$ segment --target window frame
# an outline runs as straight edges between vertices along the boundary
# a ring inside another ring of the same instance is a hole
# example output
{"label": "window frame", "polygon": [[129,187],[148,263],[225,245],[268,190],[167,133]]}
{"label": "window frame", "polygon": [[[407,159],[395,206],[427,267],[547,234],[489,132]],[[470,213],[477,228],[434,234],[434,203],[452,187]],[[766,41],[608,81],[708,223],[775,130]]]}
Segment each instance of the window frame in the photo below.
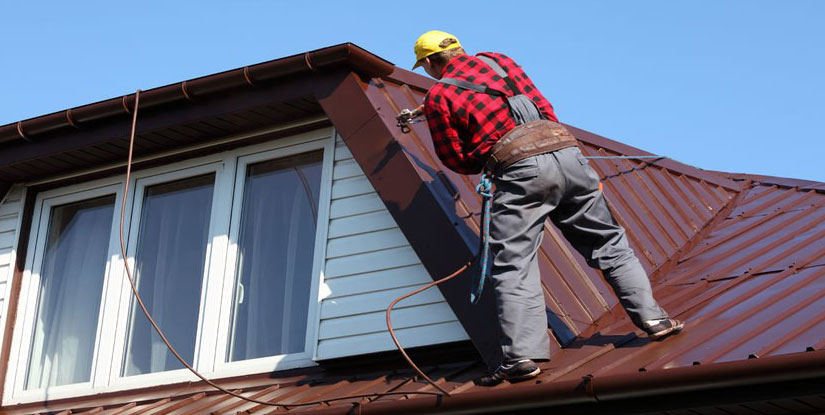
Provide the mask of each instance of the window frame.
{"label": "window frame", "polygon": [[[333,129],[328,127],[265,142],[133,172],[124,215],[124,237],[127,241],[127,260],[133,273],[143,197],[147,186],[210,173],[216,175],[201,291],[194,357],[189,363],[210,379],[254,374],[315,365],[321,301],[321,293],[331,197],[335,142]],[[120,252],[119,227],[124,175],[40,191],[36,196],[31,228],[24,230],[30,235],[21,287],[17,321],[14,329],[3,404],[14,404],[81,396],[197,380],[187,369],[183,369],[121,377],[125,355],[132,296]],[[321,178],[308,309],[304,352],[228,362],[227,354],[230,318],[237,269],[236,265],[241,208],[247,165],[316,150],[322,150]],[[111,194],[115,194],[115,205],[98,319],[92,368],[89,382],[26,390],[25,386],[38,302],[39,275],[32,275],[41,268],[50,215],[54,206]]]}
{"label": "window frame", "polygon": [[34,334],[34,321],[39,301],[40,277],[39,273],[42,269],[45,246],[50,223],[49,219],[53,208],[62,205],[114,194],[115,198],[115,208],[113,214],[107,262],[105,268],[97,324],[90,380],[86,382],[57,386],[48,389],[70,393],[87,389],[92,386],[98,368],[100,364],[101,338],[105,323],[104,305],[110,287],[108,275],[112,270],[114,256],[120,258],[113,245],[118,238],[115,222],[118,218],[117,207],[122,201],[122,190],[118,190],[118,183],[96,181],[84,188],[55,189],[38,193],[36,197],[31,228],[30,243],[27,250],[26,265],[23,273],[17,319],[21,324],[15,324],[12,342],[12,350],[18,350],[10,359],[6,382],[12,382],[14,392],[19,393],[21,397],[39,397],[45,394],[45,388],[25,390],[25,385]]}
{"label": "window frame", "polygon": [[[329,141],[324,148],[313,147],[306,144],[295,146],[287,151],[275,149],[249,154],[236,158],[234,190],[232,204],[233,208],[230,220],[228,239],[228,248],[224,251],[226,255],[222,293],[229,299],[220,302],[215,352],[213,356],[213,367],[217,371],[239,375],[262,365],[275,365],[281,367],[301,367],[313,361],[317,340],[321,300],[320,293],[320,284],[323,277],[322,272],[325,262],[325,255],[331,197],[334,144],[334,135],[331,134]],[[320,149],[323,150],[321,182],[315,240],[310,292],[317,294],[310,298],[310,306],[308,312],[304,352],[298,353],[242,360],[233,362],[228,360],[227,355],[231,333],[231,319],[234,296],[234,284],[237,280],[239,270],[237,265],[239,246],[240,226],[247,167],[251,164],[281,157],[287,157]]]}
{"label": "window frame", "polygon": [[[203,277],[201,284],[199,311],[193,358],[188,363],[198,369],[199,346],[202,335],[201,330],[204,309],[207,305],[205,299],[206,286],[213,254],[213,244],[218,235],[219,229],[215,222],[220,220],[219,191],[219,182],[226,173],[221,161],[214,161],[206,163],[165,172],[161,169],[152,169],[136,175],[130,183],[131,190],[127,202],[130,207],[129,221],[124,220],[124,234],[128,235],[127,250],[127,262],[134,278],[136,274],[136,259],[138,235],[141,224],[142,202],[147,187],[176,181],[212,173],[215,177],[205,258]],[[121,262],[120,271],[120,279],[123,283],[119,295],[117,307],[119,317],[115,329],[115,338],[112,344],[112,353],[110,361],[109,384],[116,385],[122,384],[127,387],[154,382],[174,381],[182,376],[191,375],[186,368],[175,370],[128,376],[121,375],[125,358],[133,294],[119,255],[117,259]],[[144,318],[140,310],[136,310],[136,318]]]}

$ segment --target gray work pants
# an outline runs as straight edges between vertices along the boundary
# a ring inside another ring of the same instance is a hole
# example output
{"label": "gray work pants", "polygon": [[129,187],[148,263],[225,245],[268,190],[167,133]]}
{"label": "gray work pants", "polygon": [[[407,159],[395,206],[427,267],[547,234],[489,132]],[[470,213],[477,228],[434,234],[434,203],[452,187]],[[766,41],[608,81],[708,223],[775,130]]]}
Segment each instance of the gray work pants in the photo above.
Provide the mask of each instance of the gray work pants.
{"label": "gray work pants", "polygon": [[494,259],[491,271],[492,285],[496,298],[500,327],[500,342],[505,361],[519,358],[548,359],[550,346],[547,334],[547,319],[537,260],[537,252],[541,242],[545,220],[549,216],[565,237],[585,258],[588,264],[601,270],[634,323],[641,328],[643,321],[667,317],[653,297],[649,279],[628,243],[624,230],[614,219],[598,186],[600,179],[576,146],[526,158],[498,172],[493,179],[496,187],[492,208],[490,243]]}

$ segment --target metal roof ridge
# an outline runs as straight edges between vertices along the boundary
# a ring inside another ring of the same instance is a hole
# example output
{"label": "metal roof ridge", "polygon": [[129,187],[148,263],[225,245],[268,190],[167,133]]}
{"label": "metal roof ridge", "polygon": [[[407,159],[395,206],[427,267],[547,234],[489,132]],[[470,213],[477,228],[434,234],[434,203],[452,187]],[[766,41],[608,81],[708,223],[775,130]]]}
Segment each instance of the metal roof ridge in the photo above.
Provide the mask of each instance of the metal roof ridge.
{"label": "metal roof ridge", "polygon": [[754,174],[742,173],[733,173],[719,172],[729,177],[734,177],[738,180],[752,180],[761,185],[774,185],[788,189],[796,188],[800,190],[813,190],[821,193],[825,193],[825,182],[819,182],[821,181],[785,177]]}
{"label": "metal roof ridge", "polygon": [[[708,182],[721,186],[729,190],[738,191],[742,189],[742,185],[739,183],[726,177],[718,172],[709,170],[705,170],[671,159],[667,158],[662,160],[648,161],[648,163],[662,167]],[[636,148],[624,143],[607,138],[571,125],[564,124],[574,130],[573,132],[577,139],[584,142],[626,155],[654,155],[643,150]]]}
{"label": "metal roof ridge", "polygon": [[650,280],[655,284],[662,282],[662,278],[674,268],[678,265],[685,255],[689,255],[708,235],[716,229],[738,205],[748,189],[754,185],[753,181],[748,181],[720,208],[716,210],[714,215],[704,223],[702,227],[684,243],[665,261],[658,267],[650,273]]}

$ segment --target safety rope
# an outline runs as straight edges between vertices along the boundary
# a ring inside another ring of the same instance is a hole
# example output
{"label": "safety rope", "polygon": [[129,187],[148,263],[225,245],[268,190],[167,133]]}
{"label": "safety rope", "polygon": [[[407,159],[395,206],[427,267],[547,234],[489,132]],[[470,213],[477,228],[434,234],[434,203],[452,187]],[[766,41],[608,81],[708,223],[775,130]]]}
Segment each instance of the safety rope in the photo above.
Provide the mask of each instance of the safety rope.
{"label": "safety rope", "polygon": [[585,156],[584,159],[667,159],[670,158],[666,156],[654,155],[630,155],[628,156]]}
{"label": "safety rope", "polygon": [[476,191],[482,198],[482,215],[480,221],[482,225],[479,250],[480,262],[480,271],[474,278],[470,296],[471,303],[475,305],[479,301],[484,288],[485,281],[488,277],[489,271],[488,267],[489,255],[489,246],[491,214],[491,205],[493,196],[492,183],[485,172],[481,175],[479,183],[476,187]]}
{"label": "safety rope", "polygon": [[[137,304],[157,334],[172,354],[183,366],[209,386],[225,394],[256,404],[288,409],[296,407],[310,406],[343,400],[357,400],[352,403],[359,404],[359,399],[398,395],[438,395],[450,397],[450,393],[430,378],[414,363],[398,340],[391,323],[391,313],[395,305],[404,299],[420,293],[432,287],[457,277],[481,256],[480,273],[474,279],[470,300],[475,305],[479,300],[488,274],[489,246],[489,235],[493,192],[491,180],[484,174],[475,190],[482,197],[483,207],[481,223],[483,228],[478,255],[451,274],[395,299],[386,309],[386,324],[390,335],[397,348],[412,369],[423,379],[440,392],[422,391],[388,392],[344,396],[300,403],[287,404],[276,402],[268,402],[248,397],[222,387],[207,378],[195,369],[176,351],[153,318],[141,297],[128,262],[124,233],[125,212],[128,196],[140,95],[141,91],[137,90],[135,94],[135,101],[129,143],[128,157],[120,217],[120,238],[121,254],[130,287]],[[668,158],[661,156],[596,156],[589,159],[632,158]],[[411,120],[398,120],[402,130]]]}

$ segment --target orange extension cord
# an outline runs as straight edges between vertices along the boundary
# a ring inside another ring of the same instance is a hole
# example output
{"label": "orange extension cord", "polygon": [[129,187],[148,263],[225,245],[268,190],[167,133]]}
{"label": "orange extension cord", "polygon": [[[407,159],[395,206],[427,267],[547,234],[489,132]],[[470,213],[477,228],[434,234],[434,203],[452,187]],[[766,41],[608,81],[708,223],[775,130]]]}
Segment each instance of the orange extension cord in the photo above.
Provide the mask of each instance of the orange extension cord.
{"label": "orange extension cord", "polygon": [[[356,400],[364,398],[375,398],[392,395],[429,395],[450,396],[450,393],[430,379],[411,359],[399,342],[392,327],[390,315],[393,308],[400,301],[454,278],[463,272],[471,265],[475,258],[451,274],[396,299],[386,308],[386,322],[389,333],[399,351],[410,366],[418,375],[440,392],[433,392],[414,391],[410,392],[389,392],[344,396],[309,402],[286,404],[275,402],[268,402],[250,398],[224,388],[208,379],[187,363],[170,343],[158,325],[152,317],[141,298],[128,263],[124,238],[124,219],[131,172],[133,152],[140,94],[141,90],[137,90],[135,96],[135,103],[130,136],[126,175],[120,215],[120,240],[121,252],[127,277],[130,283],[131,289],[138,304],[144,315],[170,351],[187,369],[204,382],[214,388],[224,393],[246,401],[262,405],[281,407],[285,409],[292,407],[308,406],[343,400]],[[357,400],[354,404],[360,404]]]}

